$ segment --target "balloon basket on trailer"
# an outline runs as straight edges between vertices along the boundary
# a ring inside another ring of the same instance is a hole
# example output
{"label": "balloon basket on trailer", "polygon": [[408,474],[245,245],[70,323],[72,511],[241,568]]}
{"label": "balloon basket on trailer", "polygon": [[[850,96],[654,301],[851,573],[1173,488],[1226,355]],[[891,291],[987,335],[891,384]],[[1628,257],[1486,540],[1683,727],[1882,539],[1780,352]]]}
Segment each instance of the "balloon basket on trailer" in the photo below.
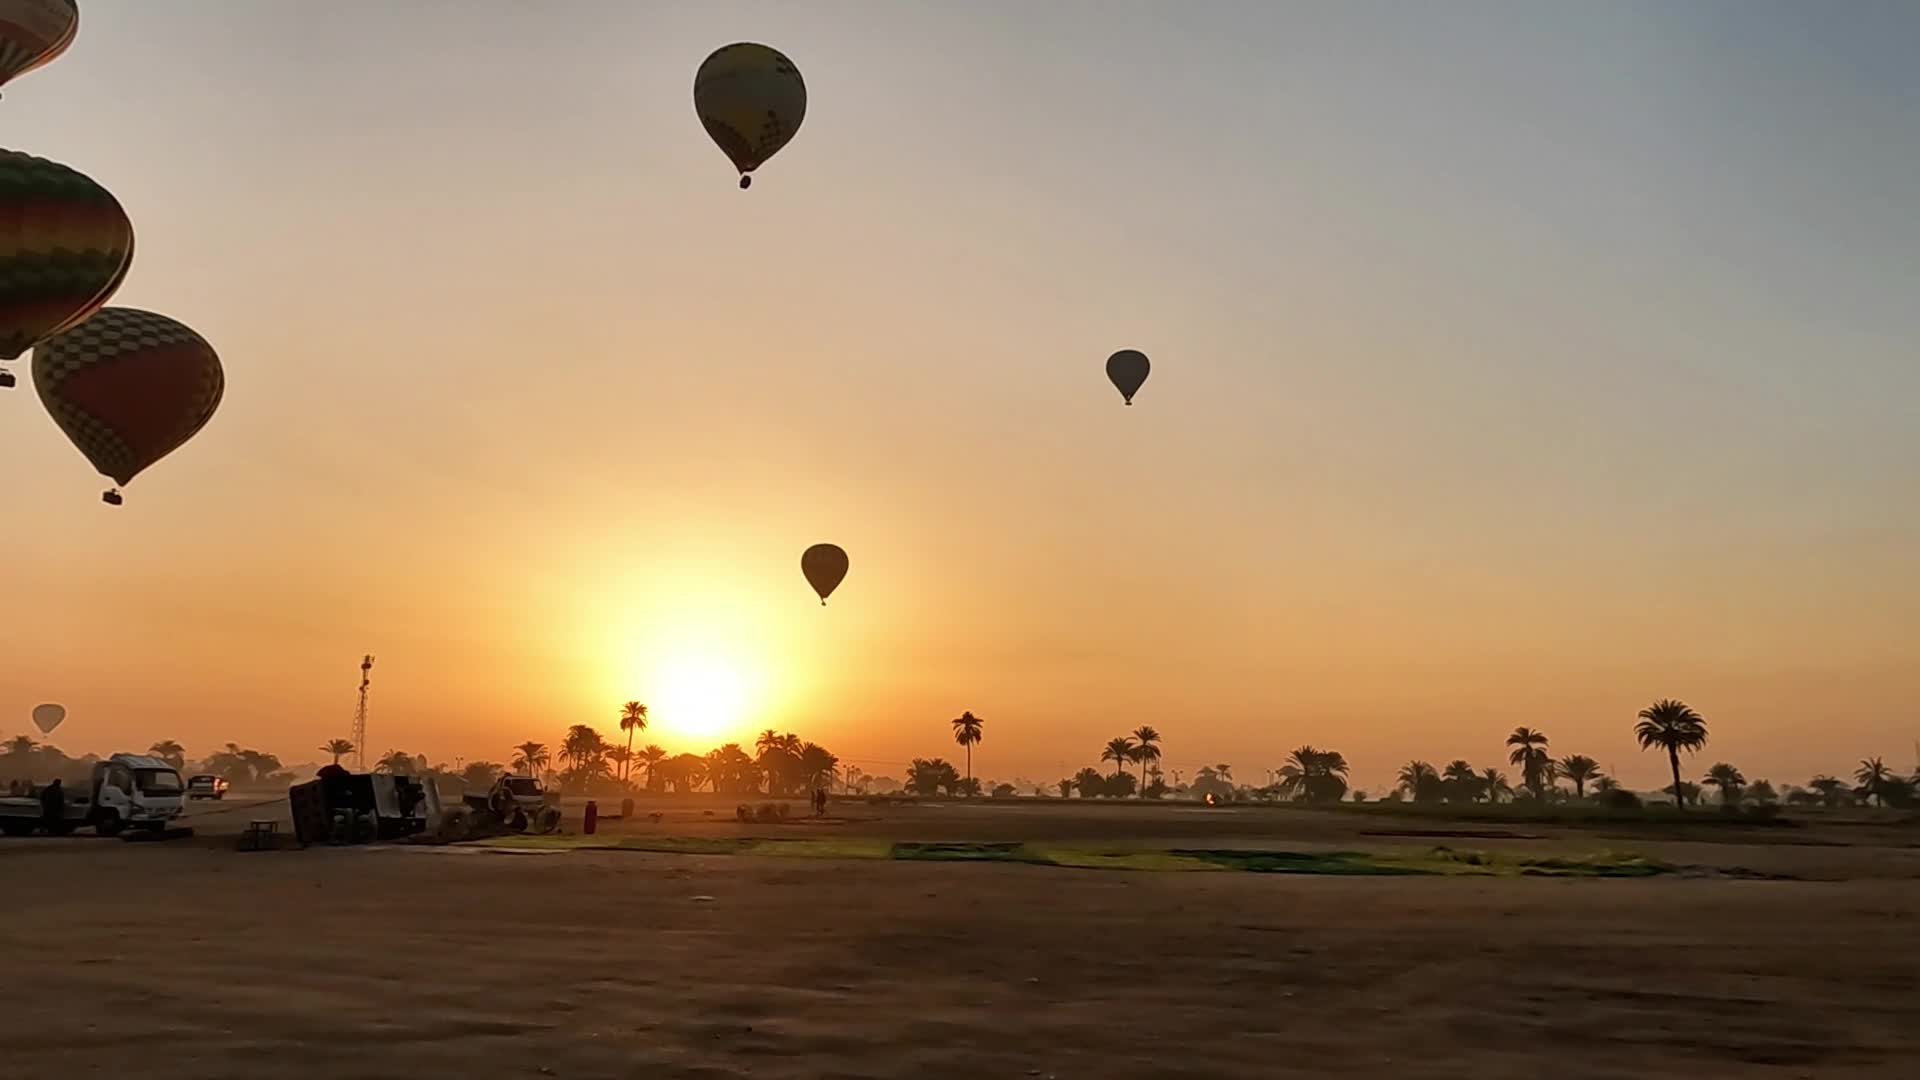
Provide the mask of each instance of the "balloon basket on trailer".
{"label": "balloon basket on trailer", "polygon": [[123,497],[116,487],[107,491],[102,494],[102,501],[108,505],[119,506],[123,504]]}

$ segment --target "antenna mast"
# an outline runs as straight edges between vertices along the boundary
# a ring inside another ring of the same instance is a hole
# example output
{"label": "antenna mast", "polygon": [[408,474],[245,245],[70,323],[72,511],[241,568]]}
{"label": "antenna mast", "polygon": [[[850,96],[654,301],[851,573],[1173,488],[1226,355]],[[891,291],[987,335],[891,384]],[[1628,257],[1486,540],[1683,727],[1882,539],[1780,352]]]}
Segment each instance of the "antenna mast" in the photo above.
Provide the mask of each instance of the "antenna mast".
{"label": "antenna mast", "polygon": [[366,772],[366,728],[368,709],[368,694],[370,683],[370,672],[374,662],[373,655],[365,655],[361,664],[362,680],[359,687],[358,702],[354,717],[352,740],[354,744],[356,759],[356,770],[362,772]]}

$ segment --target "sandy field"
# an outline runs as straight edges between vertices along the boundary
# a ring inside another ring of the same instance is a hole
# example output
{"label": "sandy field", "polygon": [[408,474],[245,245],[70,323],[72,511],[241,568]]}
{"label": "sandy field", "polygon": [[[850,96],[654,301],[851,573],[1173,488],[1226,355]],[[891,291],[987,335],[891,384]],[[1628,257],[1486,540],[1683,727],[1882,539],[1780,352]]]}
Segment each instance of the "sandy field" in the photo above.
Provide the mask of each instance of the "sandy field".
{"label": "sandy field", "polygon": [[1320,850],[1468,846],[1487,851],[1634,851],[1690,869],[1642,880],[1159,873],[1017,865],[584,851],[511,853],[466,846],[233,851],[233,832],[274,807],[197,805],[195,840],[145,844],[88,838],[0,840],[0,955],[10,988],[0,1012],[0,1076],[46,1077],[128,1071],[143,1077],[905,1077],[1391,1076],[1395,1077],[1920,1077],[1920,832],[1889,827],[1629,832],[1512,826],[1530,839],[1377,836],[1380,831],[1444,830],[1444,823],[1286,810],[1054,805],[835,806],[834,821],[748,829],[730,821],[732,800],[664,800],[607,827],[611,836],[797,835]]}

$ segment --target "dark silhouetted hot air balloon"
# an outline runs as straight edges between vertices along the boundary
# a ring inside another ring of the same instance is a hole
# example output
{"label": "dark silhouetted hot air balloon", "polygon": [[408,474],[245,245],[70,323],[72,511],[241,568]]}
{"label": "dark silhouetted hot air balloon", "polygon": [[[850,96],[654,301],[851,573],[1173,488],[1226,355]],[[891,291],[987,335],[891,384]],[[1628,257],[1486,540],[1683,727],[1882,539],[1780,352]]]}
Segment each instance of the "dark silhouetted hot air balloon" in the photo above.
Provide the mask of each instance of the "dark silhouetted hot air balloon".
{"label": "dark silhouetted hot air balloon", "polygon": [[1144,354],[1135,350],[1122,350],[1111,355],[1107,361],[1106,368],[1109,379],[1122,394],[1126,404],[1130,406],[1133,398],[1147,379],[1150,369],[1150,362]]}
{"label": "dark silhouetted hot air balloon", "polygon": [[[99,472],[122,486],[196,434],[212,417],[224,394],[224,373],[217,354],[199,334],[170,318],[131,308],[105,308],[77,326],[52,337],[35,348],[32,364],[34,383],[49,414]],[[102,499],[116,506],[122,501],[118,490],[109,490]]]}
{"label": "dark silhouetted hot air balloon", "polygon": [[[0,150],[0,361],[16,359],[36,343],[77,323],[103,306],[123,281],[133,255],[133,229],[124,211],[113,196],[84,175],[65,166],[17,152]],[[0,371],[0,387],[14,385],[11,373]]]}
{"label": "dark silhouetted hot air balloon", "polygon": [[807,98],[804,82],[796,66],[782,53],[761,44],[738,43],[719,48],[702,63],[695,76],[694,99],[697,114],[709,135],[740,171],[740,188],[750,187],[752,173],[792,139],[804,120]]}
{"label": "dark silhouetted hot air balloon", "polygon": [[79,18],[76,0],[0,0],[0,86],[59,57],[70,46],[77,32]]}
{"label": "dark silhouetted hot air balloon", "polygon": [[43,735],[51,734],[66,718],[66,710],[62,705],[49,703],[36,706],[31,713],[33,722]]}
{"label": "dark silhouetted hot air balloon", "polygon": [[835,544],[815,544],[803,553],[801,564],[804,575],[821,599],[822,606],[826,605],[827,599],[845,577],[849,568],[849,560],[845,551]]}

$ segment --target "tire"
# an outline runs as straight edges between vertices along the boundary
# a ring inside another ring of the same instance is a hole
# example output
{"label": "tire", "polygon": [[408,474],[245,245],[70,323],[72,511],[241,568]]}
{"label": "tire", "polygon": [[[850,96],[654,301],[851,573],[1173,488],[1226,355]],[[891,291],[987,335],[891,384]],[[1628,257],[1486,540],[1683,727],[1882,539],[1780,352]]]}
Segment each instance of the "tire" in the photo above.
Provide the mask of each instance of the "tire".
{"label": "tire", "polygon": [[118,812],[109,810],[102,813],[95,821],[95,830],[98,836],[111,837],[116,835],[121,831],[125,824]]}
{"label": "tire", "polygon": [[32,835],[34,823],[30,821],[14,819],[0,820],[0,834],[11,837],[23,837]]}

